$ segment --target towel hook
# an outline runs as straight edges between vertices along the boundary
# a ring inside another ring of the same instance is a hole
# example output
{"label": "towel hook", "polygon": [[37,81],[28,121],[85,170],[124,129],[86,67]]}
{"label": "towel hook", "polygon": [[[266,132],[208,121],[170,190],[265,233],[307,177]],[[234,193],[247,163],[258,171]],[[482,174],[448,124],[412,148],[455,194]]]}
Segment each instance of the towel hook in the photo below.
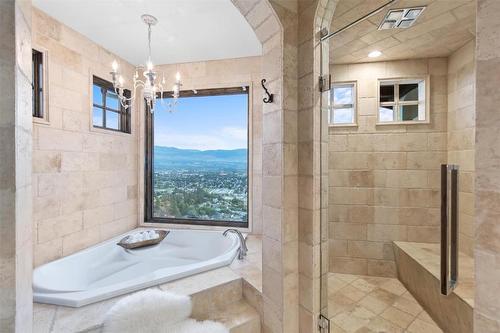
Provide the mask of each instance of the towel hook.
{"label": "towel hook", "polygon": [[262,79],[261,82],[261,84],[264,90],[266,95],[268,96],[263,99],[264,104],[265,103],[271,103],[273,102],[274,94],[270,94],[268,90],[265,86],[264,84],[266,83],[266,79]]}

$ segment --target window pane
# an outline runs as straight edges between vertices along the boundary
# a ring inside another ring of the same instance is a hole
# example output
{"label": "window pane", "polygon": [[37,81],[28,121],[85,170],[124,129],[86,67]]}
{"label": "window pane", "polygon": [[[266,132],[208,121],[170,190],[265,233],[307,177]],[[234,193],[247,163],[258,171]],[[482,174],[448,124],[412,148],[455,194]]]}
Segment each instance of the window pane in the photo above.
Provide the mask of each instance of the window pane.
{"label": "window pane", "polygon": [[115,93],[108,90],[106,94],[106,108],[109,108],[115,110],[119,110],[119,102],[118,97]]}
{"label": "window pane", "polygon": [[334,105],[347,104],[353,104],[353,85],[345,86],[346,85],[342,86],[334,87],[333,92]]}
{"label": "window pane", "polygon": [[400,108],[401,120],[404,121],[418,121],[419,119],[419,109],[418,105],[401,105]]}
{"label": "window pane", "polygon": [[380,102],[393,102],[394,100],[394,85],[380,85]]}
{"label": "window pane", "polygon": [[387,29],[391,29],[395,26],[396,22],[397,21],[386,21],[382,24],[381,29],[383,30]]}
{"label": "window pane", "polygon": [[93,86],[93,104],[102,106],[102,96],[101,87],[95,84]]}
{"label": "window pane", "polygon": [[394,110],[393,106],[381,106],[379,109],[379,121],[381,122],[385,122],[394,121]]}
{"label": "window pane", "polygon": [[103,111],[101,108],[93,107],[93,126],[96,126],[103,127]]}
{"label": "window pane", "polygon": [[418,101],[419,97],[419,88],[417,83],[412,83],[410,84],[400,84],[399,87],[399,99],[402,101]]}
{"label": "window pane", "polygon": [[402,10],[398,10],[400,11],[390,11],[386,18],[386,20],[391,20],[396,21],[400,19],[404,11]]}
{"label": "window pane", "polygon": [[246,223],[248,219],[248,163],[247,159],[248,149],[248,93],[239,94],[190,97],[180,97],[174,112],[169,112],[171,99],[167,97],[163,103],[157,102],[154,113],[153,200],[153,217],[210,221],[229,221]]}
{"label": "window pane", "polygon": [[345,108],[343,109],[333,109],[333,116],[332,123],[335,124],[350,124],[354,123],[354,109],[352,108]]}
{"label": "window pane", "polygon": [[118,130],[119,128],[119,120],[120,118],[118,113],[116,112],[110,111],[106,111],[106,128],[114,129]]}
{"label": "window pane", "polygon": [[420,8],[416,9],[412,9],[406,12],[408,13],[405,14],[405,18],[410,19],[415,19],[419,16],[422,11],[422,9]]}
{"label": "window pane", "polygon": [[398,24],[398,28],[407,28],[415,21],[413,20],[403,20]]}
{"label": "window pane", "polygon": [[43,68],[43,54],[36,50],[32,49],[32,112],[33,117],[44,118],[43,101],[43,81],[44,77]]}

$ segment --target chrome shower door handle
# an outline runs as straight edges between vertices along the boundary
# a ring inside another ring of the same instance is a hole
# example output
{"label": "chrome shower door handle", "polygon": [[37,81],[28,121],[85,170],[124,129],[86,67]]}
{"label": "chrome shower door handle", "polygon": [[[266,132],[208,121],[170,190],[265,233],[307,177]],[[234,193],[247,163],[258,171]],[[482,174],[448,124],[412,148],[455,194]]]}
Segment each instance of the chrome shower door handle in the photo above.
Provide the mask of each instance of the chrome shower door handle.
{"label": "chrome shower door handle", "polygon": [[[451,291],[455,288],[458,278],[458,171],[459,169],[457,165],[452,165],[442,164],[441,169],[441,257],[440,274],[441,282],[441,295],[449,295]],[[450,183],[450,190],[448,190],[448,183]]]}

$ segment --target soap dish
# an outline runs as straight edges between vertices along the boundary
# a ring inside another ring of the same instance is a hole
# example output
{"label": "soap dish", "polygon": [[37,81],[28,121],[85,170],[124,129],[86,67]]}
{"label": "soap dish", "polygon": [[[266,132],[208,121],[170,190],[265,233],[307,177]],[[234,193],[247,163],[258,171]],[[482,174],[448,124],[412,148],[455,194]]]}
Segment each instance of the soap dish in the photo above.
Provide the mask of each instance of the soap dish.
{"label": "soap dish", "polygon": [[159,243],[167,236],[170,231],[164,230],[154,230],[158,235],[159,237],[152,239],[145,240],[134,242],[130,242],[130,237],[131,239],[132,235],[128,235],[120,240],[117,244],[118,245],[126,249],[134,249],[155,245]]}

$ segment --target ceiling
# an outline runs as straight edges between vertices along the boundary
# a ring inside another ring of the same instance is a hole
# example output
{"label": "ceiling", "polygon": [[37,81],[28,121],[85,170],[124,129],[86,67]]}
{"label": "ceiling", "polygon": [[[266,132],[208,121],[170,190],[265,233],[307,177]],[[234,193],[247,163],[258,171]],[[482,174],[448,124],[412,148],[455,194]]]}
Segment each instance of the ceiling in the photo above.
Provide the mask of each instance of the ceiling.
{"label": "ceiling", "polygon": [[142,14],[151,14],[158,18],[159,23],[153,27],[152,42],[153,62],[157,64],[167,64],[262,55],[262,47],[251,27],[230,0],[37,0],[33,0],[33,5],[68,26],[84,35],[93,41],[135,65],[144,64],[147,57],[147,26],[139,19]]}
{"label": "ceiling", "polygon": [[[475,37],[475,0],[399,0],[379,13],[330,39],[330,63],[339,64],[404,59],[448,56]],[[336,8],[330,31],[334,32],[388,2],[388,0],[340,0]],[[426,6],[425,10],[410,28],[400,29],[378,30],[378,26],[389,9],[413,7]],[[382,56],[375,58],[369,58],[368,54],[376,49],[382,52]]]}

